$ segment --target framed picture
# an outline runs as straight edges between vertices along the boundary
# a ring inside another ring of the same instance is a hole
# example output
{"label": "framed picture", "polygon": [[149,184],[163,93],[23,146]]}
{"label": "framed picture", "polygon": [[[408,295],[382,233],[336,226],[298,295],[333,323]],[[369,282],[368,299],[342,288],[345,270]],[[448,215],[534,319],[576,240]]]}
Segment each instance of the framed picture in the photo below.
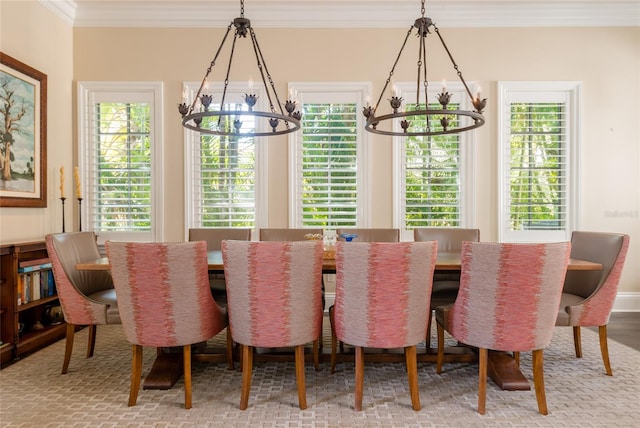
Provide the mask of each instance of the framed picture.
{"label": "framed picture", "polygon": [[47,207],[47,166],[46,162],[47,154],[46,140],[47,132],[47,75],[5,54],[0,51],[0,207]]}

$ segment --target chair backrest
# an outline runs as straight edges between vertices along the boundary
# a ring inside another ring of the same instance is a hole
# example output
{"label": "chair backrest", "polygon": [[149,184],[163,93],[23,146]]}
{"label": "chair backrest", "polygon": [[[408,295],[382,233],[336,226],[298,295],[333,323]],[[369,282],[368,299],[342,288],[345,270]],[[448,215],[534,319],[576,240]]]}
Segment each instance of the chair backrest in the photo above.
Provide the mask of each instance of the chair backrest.
{"label": "chair backrest", "polygon": [[190,228],[188,241],[203,241],[207,242],[207,247],[208,251],[219,250],[221,249],[221,242],[226,239],[231,240],[242,240],[247,241],[251,240],[251,229],[245,228]]}
{"label": "chair backrest", "polygon": [[322,234],[324,230],[313,228],[264,228],[259,231],[259,241],[303,241],[308,239],[304,235],[315,234]]}
{"label": "chair backrest", "polygon": [[105,290],[113,289],[113,281],[108,271],[81,271],[74,268],[78,263],[98,260],[101,256],[97,244],[95,234],[91,232],[70,232],[64,233],[50,234],[46,236],[46,244],[49,257],[51,261],[58,296],[66,322],[77,325],[106,324],[108,320],[108,305],[90,299],[86,296]]}
{"label": "chair backrest", "polygon": [[430,314],[430,300],[433,274],[437,255],[437,245],[436,241],[426,242],[405,242],[391,243],[369,242],[345,242],[339,241],[336,248],[336,293],[334,311],[334,320],[335,332],[338,339],[353,346],[388,348],[412,346],[425,340],[427,329],[427,321]]}
{"label": "chair backrest", "polygon": [[125,335],[128,341],[133,344],[155,347],[182,346],[207,340],[223,329],[226,325],[224,313],[214,301],[211,295],[208,278],[207,248],[205,242],[145,243],[111,242],[107,240],[105,244],[109,260]]}
{"label": "chair backrest", "polygon": [[629,245],[629,235],[608,233],[573,231],[571,241],[571,257],[578,259],[600,263],[603,267],[601,271],[569,271],[565,280],[563,292],[589,299],[578,307],[572,309],[571,317],[577,325],[591,325],[598,326],[607,324],[616,296],[621,275]]}
{"label": "chair backrest", "polygon": [[301,345],[317,339],[320,334],[322,323],[321,283],[323,251],[322,240],[314,241],[271,241],[250,242],[236,241],[223,241],[222,250],[227,288],[227,307],[233,340],[244,345],[259,347],[284,347]]}
{"label": "chair backrest", "polygon": [[480,229],[446,227],[428,227],[426,228],[414,228],[414,241],[418,242],[434,240],[438,242],[438,251],[443,252],[449,252],[460,251],[462,247],[462,242],[466,241],[477,242],[480,240]]}
{"label": "chair backrest", "polygon": [[341,229],[337,229],[336,232],[338,236],[338,240],[344,241],[344,238],[340,238],[340,234],[354,234],[359,235],[355,238],[353,238],[353,242],[399,242],[400,238],[399,229],[395,228],[345,228]]}
{"label": "chair backrest", "polygon": [[502,351],[527,351],[545,348],[549,343],[553,333],[571,247],[570,242],[550,243],[514,243],[464,242],[462,250],[460,289],[450,315],[449,330],[456,339],[468,345]]}

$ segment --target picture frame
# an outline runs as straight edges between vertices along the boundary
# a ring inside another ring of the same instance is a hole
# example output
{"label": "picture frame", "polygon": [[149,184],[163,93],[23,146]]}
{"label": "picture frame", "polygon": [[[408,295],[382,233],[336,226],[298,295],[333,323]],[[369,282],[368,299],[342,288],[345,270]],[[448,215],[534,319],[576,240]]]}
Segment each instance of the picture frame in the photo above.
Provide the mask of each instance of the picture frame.
{"label": "picture frame", "polygon": [[47,207],[47,75],[0,51],[0,207]]}

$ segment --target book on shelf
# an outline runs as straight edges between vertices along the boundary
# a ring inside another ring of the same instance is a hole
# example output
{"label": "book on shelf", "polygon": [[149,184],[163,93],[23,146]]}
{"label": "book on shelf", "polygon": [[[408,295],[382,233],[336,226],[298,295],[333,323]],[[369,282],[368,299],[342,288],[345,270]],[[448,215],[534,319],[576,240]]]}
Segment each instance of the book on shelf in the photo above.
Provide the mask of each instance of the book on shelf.
{"label": "book on shelf", "polygon": [[[40,259],[25,261],[19,263],[18,272],[21,273],[31,272],[38,271],[44,269],[49,269],[52,267],[51,262],[49,258]],[[32,263],[36,261],[38,263]]]}

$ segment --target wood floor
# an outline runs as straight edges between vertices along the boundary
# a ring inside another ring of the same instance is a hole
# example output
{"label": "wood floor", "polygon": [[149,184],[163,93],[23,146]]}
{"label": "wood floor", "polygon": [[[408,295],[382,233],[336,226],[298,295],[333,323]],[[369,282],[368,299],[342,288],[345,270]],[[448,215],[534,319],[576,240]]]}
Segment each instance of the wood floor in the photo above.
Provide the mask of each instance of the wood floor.
{"label": "wood floor", "polygon": [[[614,312],[611,315],[607,328],[608,338],[610,339],[626,345],[636,350],[640,350],[640,312]],[[597,328],[592,328],[592,330],[597,331]]]}

